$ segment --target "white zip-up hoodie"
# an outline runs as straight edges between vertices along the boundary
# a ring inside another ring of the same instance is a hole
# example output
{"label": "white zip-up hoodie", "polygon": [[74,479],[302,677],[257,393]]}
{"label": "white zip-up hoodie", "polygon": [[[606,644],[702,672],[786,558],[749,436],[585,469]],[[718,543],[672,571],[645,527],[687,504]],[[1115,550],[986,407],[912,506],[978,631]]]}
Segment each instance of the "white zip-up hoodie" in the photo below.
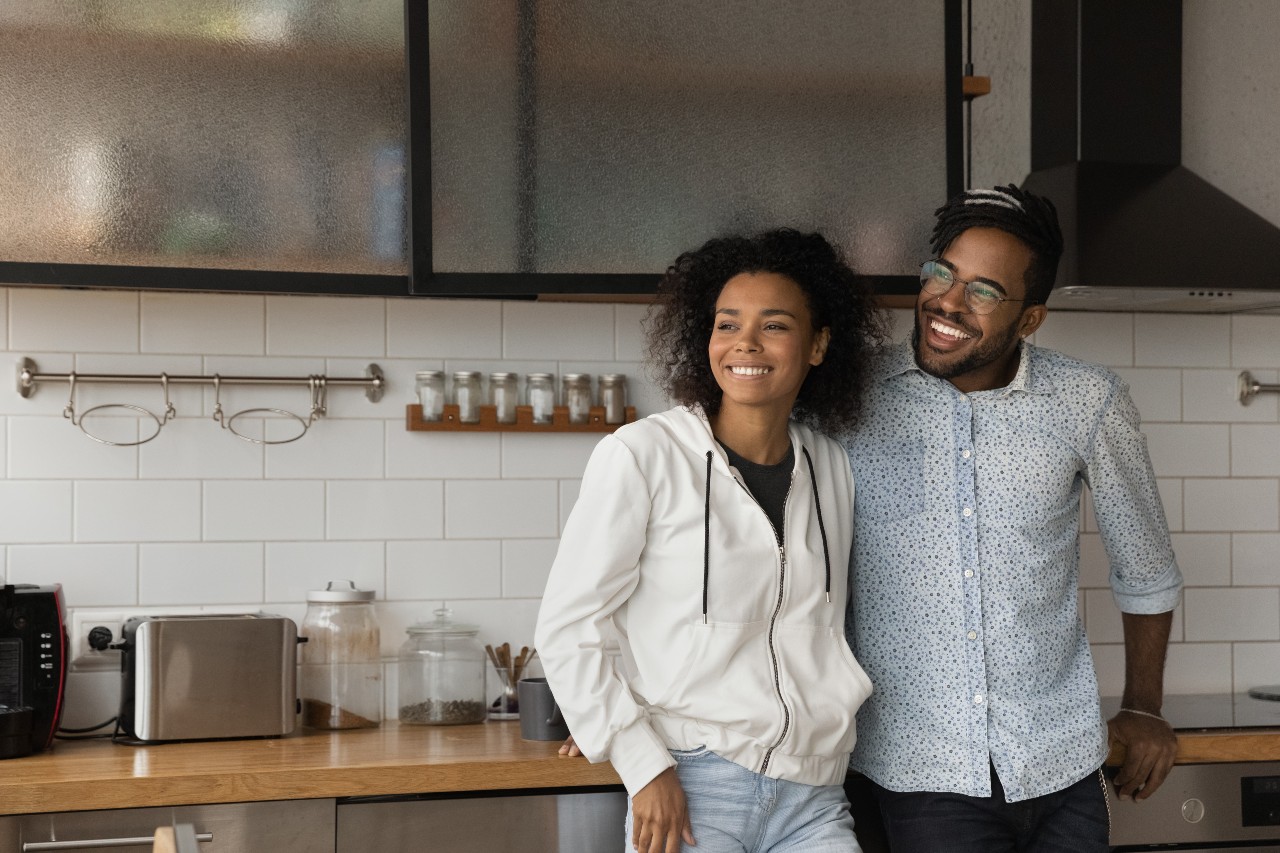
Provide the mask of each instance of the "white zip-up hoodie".
{"label": "white zip-up hoodie", "polygon": [[[728,461],[700,410],[677,408],[620,428],[599,442],[586,466],[578,499],[565,527],[540,610],[535,641],[546,675],[577,745],[591,762],[611,761],[631,796],[674,762],[668,751],[702,747],[765,776],[816,785],[842,783],[855,739],[854,714],[873,688],[845,641],[844,628],[852,522],[853,484],[847,454],[839,444],[794,422],[788,427],[796,461],[786,503],[784,548],[779,548],[771,522]],[[616,659],[605,650],[615,640],[622,651]]]}

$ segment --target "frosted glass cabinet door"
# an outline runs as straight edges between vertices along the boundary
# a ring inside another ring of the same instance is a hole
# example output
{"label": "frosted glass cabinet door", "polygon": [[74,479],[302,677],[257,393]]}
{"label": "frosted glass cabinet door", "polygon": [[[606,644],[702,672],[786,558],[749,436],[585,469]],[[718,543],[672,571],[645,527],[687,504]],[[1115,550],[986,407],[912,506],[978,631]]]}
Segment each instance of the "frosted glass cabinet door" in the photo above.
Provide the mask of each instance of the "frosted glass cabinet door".
{"label": "frosted glass cabinet door", "polygon": [[0,261],[19,262],[403,275],[406,271],[405,204],[406,110],[404,104],[403,7],[401,0],[10,0],[0,5]]}
{"label": "frosted glass cabinet door", "polygon": [[949,191],[945,50],[948,33],[945,10],[959,7],[934,0],[806,0],[794,3],[663,0],[426,0],[429,37],[430,138],[413,140],[414,162],[430,157],[430,199],[415,196],[415,221],[428,224],[413,239],[428,242],[434,273],[659,273],[678,254],[721,232],[783,226],[821,230],[848,250],[861,273],[912,276],[927,251],[931,212],[946,200]]}

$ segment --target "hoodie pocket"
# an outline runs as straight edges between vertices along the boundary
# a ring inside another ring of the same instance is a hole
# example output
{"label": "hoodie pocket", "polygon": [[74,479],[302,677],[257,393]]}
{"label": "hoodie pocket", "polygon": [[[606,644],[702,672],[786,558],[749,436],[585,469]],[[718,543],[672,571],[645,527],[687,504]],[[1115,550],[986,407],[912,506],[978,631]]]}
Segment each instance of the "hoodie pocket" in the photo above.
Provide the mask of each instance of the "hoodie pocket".
{"label": "hoodie pocket", "polygon": [[687,627],[690,642],[680,644],[681,674],[654,704],[672,715],[707,721],[724,728],[767,739],[772,730],[782,724],[776,691],[773,685],[767,639],[768,621],[746,623],[697,622]]}
{"label": "hoodie pocket", "polygon": [[786,650],[783,672],[788,701],[801,725],[794,726],[783,748],[794,755],[833,755],[850,751],[856,741],[855,714],[872,692],[872,683],[854,657],[841,631],[824,626],[788,625],[779,628],[778,637],[782,648]]}

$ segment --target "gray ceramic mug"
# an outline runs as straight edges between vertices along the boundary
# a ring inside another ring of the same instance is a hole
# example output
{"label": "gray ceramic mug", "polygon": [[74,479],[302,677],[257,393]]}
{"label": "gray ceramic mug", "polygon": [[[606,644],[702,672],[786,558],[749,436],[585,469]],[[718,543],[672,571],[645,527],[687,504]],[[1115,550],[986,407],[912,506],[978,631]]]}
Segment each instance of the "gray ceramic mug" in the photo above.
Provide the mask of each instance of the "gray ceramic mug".
{"label": "gray ceramic mug", "polygon": [[518,681],[518,691],[521,738],[527,740],[564,740],[570,732],[545,678],[525,678]]}

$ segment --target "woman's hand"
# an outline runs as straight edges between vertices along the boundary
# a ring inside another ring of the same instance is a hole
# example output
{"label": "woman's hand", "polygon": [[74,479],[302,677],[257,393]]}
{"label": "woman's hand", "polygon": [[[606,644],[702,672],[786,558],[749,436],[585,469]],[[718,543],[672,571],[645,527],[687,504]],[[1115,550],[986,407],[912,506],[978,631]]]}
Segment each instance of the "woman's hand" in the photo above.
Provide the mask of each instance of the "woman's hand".
{"label": "woman's hand", "polygon": [[565,755],[571,757],[577,757],[582,755],[581,751],[577,746],[571,733],[558,750],[559,755]]}
{"label": "woman's hand", "polygon": [[669,767],[651,781],[632,798],[632,846],[639,853],[679,853],[682,839],[688,846],[697,846],[692,833],[685,796],[674,767]]}

